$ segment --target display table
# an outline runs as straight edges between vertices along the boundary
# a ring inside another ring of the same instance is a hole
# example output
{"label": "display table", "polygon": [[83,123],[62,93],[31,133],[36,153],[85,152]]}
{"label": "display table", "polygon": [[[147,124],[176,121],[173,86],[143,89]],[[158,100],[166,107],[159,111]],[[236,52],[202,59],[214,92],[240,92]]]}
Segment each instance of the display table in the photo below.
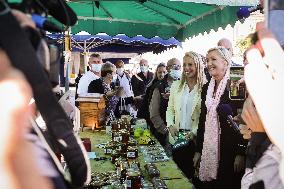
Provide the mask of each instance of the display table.
{"label": "display table", "polygon": [[95,129],[99,129],[101,126],[101,121],[102,123],[104,119],[105,105],[106,107],[105,100],[105,99],[103,95],[94,93],[89,93],[88,96],[81,97],[77,97],[79,98],[75,101],[79,102],[80,116],[81,123],[82,128],[87,127],[91,127],[94,132]]}
{"label": "display table", "polygon": [[[160,177],[163,178],[167,177],[170,178],[174,178],[176,179],[168,180],[164,180],[167,185],[169,189],[189,189],[194,188],[192,184],[190,182],[182,173],[172,159],[168,161],[155,163],[158,168],[160,171]],[[105,131],[97,131],[93,132],[89,130],[85,129],[84,132],[80,132],[80,137],[85,138],[90,138],[92,143],[92,151],[96,153],[97,157],[107,157],[104,153],[103,149],[97,148],[96,145],[99,144],[104,143],[111,140],[111,136],[106,134],[105,135]],[[110,160],[102,160],[98,161],[94,160],[90,160],[92,172],[94,171],[99,172],[105,172],[109,170],[115,170],[115,168],[113,164],[112,164]],[[145,175],[145,171],[144,167],[145,163],[143,156],[143,154],[139,153],[139,162],[140,162],[143,175]]]}

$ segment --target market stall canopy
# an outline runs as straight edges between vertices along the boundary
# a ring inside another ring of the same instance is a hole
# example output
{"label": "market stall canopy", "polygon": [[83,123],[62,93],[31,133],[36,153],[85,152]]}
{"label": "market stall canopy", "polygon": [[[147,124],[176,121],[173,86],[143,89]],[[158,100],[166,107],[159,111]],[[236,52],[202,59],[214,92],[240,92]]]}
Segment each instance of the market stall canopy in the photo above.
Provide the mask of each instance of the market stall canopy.
{"label": "market stall canopy", "polygon": [[68,5],[78,14],[78,24],[72,27],[72,33],[77,33],[81,31],[85,31],[93,35],[100,33],[106,33],[109,35],[114,36],[118,34],[124,34],[130,37],[141,35],[147,38],[151,38],[157,36],[166,39],[174,37],[178,40],[182,41],[191,36],[218,28],[227,26],[229,24],[234,24],[237,19],[236,13],[239,8],[238,6],[222,6],[188,2],[181,2],[165,0],[142,0],[138,1],[130,0],[118,1],[108,0],[106,1],[102,0],[98,1],[88,0],[69,0]]}
{"label": "market stall canopy", "polygon": [[[174,38],[171,38],[166,40],[159,37],[154,37],[149,39],[142,36],[136,36],[131,38],[125,35],[118,35],[114,36],[104,35],[71,35],[72,51],[87,52],[105,52],[128,53],[143,53],[148,52],[159,53],[169,48],[173,48],[178,46],[182,48],[181,42],[180,42]],[[62,43],[63,38],[63,34],[47,34],[48,38],[56,40],[59,44]]]}
{"label": "market stall canopy", "polygon": [[259,4],[259,0],[171,0],[169,1],[174,1],[191,2],[198,3],[213,4],[217,5],[234,6],[255,6]]}

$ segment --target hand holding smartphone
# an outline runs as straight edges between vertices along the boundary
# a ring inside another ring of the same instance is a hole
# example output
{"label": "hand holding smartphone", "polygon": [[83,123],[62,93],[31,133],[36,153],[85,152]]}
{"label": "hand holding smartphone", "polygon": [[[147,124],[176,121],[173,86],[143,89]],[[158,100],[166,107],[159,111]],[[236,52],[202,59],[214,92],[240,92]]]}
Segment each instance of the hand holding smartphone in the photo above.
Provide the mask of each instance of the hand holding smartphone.
{"label": "hand holding smartphone", "polygon": [[235,66],[237,67],[231,67],[230,70],[230,78],[229,85],[230,87],[229,96],[231,100],[239,100],[243,101],[246,99],[247,93],[246,95],[246,90],[245,83],[240,81],[244,80],[243,79],[244,75],[244,67],[240,66]]}

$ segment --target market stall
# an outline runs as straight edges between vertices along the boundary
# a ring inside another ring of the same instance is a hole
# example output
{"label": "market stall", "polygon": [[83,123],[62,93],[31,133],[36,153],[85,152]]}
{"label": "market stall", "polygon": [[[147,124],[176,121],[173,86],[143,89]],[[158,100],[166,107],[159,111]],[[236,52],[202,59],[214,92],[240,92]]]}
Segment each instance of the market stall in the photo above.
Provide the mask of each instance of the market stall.
{"label": "market stall", "polygon": [[[120,157],[116,156],[117,149],[110,145],[119,140],[116,136],[116,131],[112,130],[113,134],[109,133],[108,127],[107,130],[104,130],[92,132],[89,130],[85,130],[79,134],[86,141],[90,140],[87,144],[87,149],[90,149],[90,143],[91,141],[91,152],[89,152],[89,156],[93,174],[92,181],[89,188],[95,187],[99,188],[103,186],[106,188],[124,188],[125,185],[129,184],[128,177],[129,170],[138,169],[138,172],[141,178],[141,188],[155,188],[157,184],[161,186],[160,188],[174,188],[191,189],[193,186],[177,167],[173,160],[167,157],[164,153],[163,148],[155,141],[152,145],[138,144],[142,141],[139,141],[146,137],[144,136],[137,137],[137,132],[134,136],[135,140],[131,140],[132,136],[127,143],[128,146],[124,159],[122,154]],[[123,151],[125,142],[124,135],[122,135],[121,142],[118,146],[123,147],[118,151]],[[138,156],[136,159],[135,155],[131,156],[131,150],[133,146],[134,150],[137,146],[138,151],[137,152]],[[123,162],[127,164],[125,169],[125,164],[122,166]],[[149,174],[149,166],[152,168]],[[125,187],[135,189],[134,185],[133,187]],[[151,136],[146,138],[154,139]],[[135,141],[139,142],[134,146]],[[136,168],[138,163],[140,168]],[[115,161],[113,157],[119,157],[115,159]],[[166,185],[162,187],[163,183]],[[147,132],[147,130],[143,132]]]}

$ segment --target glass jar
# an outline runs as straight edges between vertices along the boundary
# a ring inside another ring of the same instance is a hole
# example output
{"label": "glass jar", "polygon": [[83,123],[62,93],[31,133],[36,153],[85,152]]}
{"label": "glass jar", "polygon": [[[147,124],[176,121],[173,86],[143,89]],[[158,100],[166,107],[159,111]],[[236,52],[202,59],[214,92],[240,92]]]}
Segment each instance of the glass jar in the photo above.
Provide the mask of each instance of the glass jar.
{"label": "glass jar", "polygon": [[123,143],[127,144],[129,140],[129,136],[130,134],[126,129],[122,129],[120,132],[121,138],[122,143]]}
{"label": "glass jar", "polygon": [[118,131],[120,128],[120,126],[117,121],[112,121],[111,123],[112,133],[114,131]]}
{"label": "glass jar", "polygon": [[126,182],[126,188],[129,189],[140,189],[142,184],[141,183],[141,175],[139,171],[136,171],[132,169],[128,169],[127,172],[126,179],[125,184]]}
{"label": "glass jar", "polygon": [[140,165],[139,161],[135,160],[128,160],[128,164],[130,169],[134,169],[135,171],[139,171],[140,169]]}
{"label": "glass jar", "polygon": [[113,132],[112,133],[112,141],[115,142],[121,142],[122,141],[122,137],[120,132],[119,131],[115,131]]}
{"label": "glass jar", "polygon": [[160,176],[160,172],[156,166],[155,164],[149,163],[150,164],[146,164],[145,167],[146,171],[151,179],[155,177],[159,177]]}
{"label": "glass jar", "polygon": [[128,162],[126,161],[122,161],[120,164],[120,173],[121,175],[120,178],[122,184],[125,180],[126,178],[126,175],[128,167]]}
{"label": "glass jar", "polygon": [[106,145],[104,151],[105,154],[107,155],[111,155],[114,148],[114,143],[110,143]]}
{"label": "glass jar", "polygon": [[132,146],[128,146],[127,151],[127,159],[137,159],[138,157],[138,151],[137,147]]}
{"label": "glass jar", "polygon": [[114,165],[115,164],[115,160],[120,157],[120,152],[117,150],[113,150],[111,156],[111,161]]}

